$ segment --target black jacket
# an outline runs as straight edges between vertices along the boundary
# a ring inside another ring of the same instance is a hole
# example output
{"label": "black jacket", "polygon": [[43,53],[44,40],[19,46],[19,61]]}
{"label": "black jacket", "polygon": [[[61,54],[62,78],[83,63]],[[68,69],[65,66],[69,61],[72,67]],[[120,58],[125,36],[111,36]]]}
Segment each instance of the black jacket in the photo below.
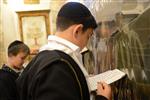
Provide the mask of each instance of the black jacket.
{"label": "black jacket", "polygon": [[[24,71],[17,81],[18,85],[18,89],[20,90],[20,100],[90,100],[89,91],[87,85],[86,80],[82,72],[79,67],[76,63],[71,57],[64,53],[60,51],[44,51],[40,53],[29,63],[29,64],[25,69]],[[96,97],[100,99],[96,99],[99,100],[108,100],[102,96],[98,96]]]}
{"label": "black jacket", "polygon": [[3,64],[2,69],[0,69],[0,100],[18,100],[18,96],[19,96],[17,91],[16,82],[15,82],[18,76],[18,74],[7,66],[5,64],[4,66]]}

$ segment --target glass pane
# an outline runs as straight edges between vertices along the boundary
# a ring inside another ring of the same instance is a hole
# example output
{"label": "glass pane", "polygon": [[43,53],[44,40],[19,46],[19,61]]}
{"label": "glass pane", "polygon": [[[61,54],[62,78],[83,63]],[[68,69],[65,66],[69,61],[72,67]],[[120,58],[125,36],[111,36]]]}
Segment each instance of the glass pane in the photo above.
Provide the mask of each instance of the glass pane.
{"label": "glass pane", "polygon": [[[100,73],[107,71],[107,70],[117,68],[123,71],[128,75],[124,78],[113,84],[112,85],[114,91],[113,98],[115,100],[150,100],[150,45],[150,6],[144,8],[143,12],[140,14],[135,13],[131,14],[123,14],[122,11],[121,7],[124,7],[123,6],[120,0],[120,2],[113,2],[113,0],[96,0],[89,2],[85,2],[86,5],[88,5],[96,18],[97,19],[98,27],[95,31],[94,35],[91,38],[88,45],[89,52],[84,54],[84,62],[85,66],[90,74],[95,74],[93,75]],[[115,7],[115,5],[118,5],[118,9],[113,7]],[[114,8],[113,11],[110,9]],[[147,3],[149,3],[148,0]]]}

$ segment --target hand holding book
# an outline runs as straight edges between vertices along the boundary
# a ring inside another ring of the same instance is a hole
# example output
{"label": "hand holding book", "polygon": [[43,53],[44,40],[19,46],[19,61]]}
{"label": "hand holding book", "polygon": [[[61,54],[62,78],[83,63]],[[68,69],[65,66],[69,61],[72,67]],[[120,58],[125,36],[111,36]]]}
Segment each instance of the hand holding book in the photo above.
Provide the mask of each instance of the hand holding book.
{"label": "hand holding book", "polygon": [[113,100],[111,99],[112,93],[111,89],[110,85],[109,85],[104,82],[98,82],[97,87],[98,88],[97,91],[97,95],[99,95],[103,96],[109,100]]}
{"label": "hand holding book", "polygon": [[90,86],[91,91],[95,91],[97,88],[97,83],[103,81],[107,83],[108,84],[110,84],[120,79],[126,75],[125,73],[117,69],[113,69],[115,70],[110,70],[100,74],[93,76],[88,78],[89,88]]}

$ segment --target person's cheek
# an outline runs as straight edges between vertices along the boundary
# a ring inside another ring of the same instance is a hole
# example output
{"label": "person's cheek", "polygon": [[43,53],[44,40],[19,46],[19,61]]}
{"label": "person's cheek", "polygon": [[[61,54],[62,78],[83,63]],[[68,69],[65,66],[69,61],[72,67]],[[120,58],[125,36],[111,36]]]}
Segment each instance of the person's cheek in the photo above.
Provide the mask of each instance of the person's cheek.
{"label": "person's cheek", "polygon": [[18,66],[21,66],[22,64],[22,60],[20,59],[18,59]]}
{"label": "person's cheek", "polygon": [[20,67],[24,62],[24,60],[20,59]]}

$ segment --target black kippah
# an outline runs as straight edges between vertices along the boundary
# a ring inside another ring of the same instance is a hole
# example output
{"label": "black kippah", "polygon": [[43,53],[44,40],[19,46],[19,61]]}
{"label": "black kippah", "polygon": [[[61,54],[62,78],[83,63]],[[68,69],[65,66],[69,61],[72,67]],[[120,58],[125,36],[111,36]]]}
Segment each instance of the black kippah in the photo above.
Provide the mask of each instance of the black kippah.
{"label": "black kippah", "polygon": [[83,23],[84,27],[90,28],[88,27],[95,28],[97,27],[97,24],[93,16],[87,7],[80,3],[76,2],[69,2],[65,4],[64,4],[58,13],[57,18],[57,22],[58,20],[61,21],[58,19],[67,19],[77,24],[81,23],[82,25]]}
{"label": "black kippah", "polygon": [[58,17],[63,17],[71,19],[74,18],[72,19],[77,18],[83,18],[92,16],[92,15],[87,7],[86,8],[83,4],[75,2],[69,2],[64,5],[63,6],[60,10],[57,16]]}

